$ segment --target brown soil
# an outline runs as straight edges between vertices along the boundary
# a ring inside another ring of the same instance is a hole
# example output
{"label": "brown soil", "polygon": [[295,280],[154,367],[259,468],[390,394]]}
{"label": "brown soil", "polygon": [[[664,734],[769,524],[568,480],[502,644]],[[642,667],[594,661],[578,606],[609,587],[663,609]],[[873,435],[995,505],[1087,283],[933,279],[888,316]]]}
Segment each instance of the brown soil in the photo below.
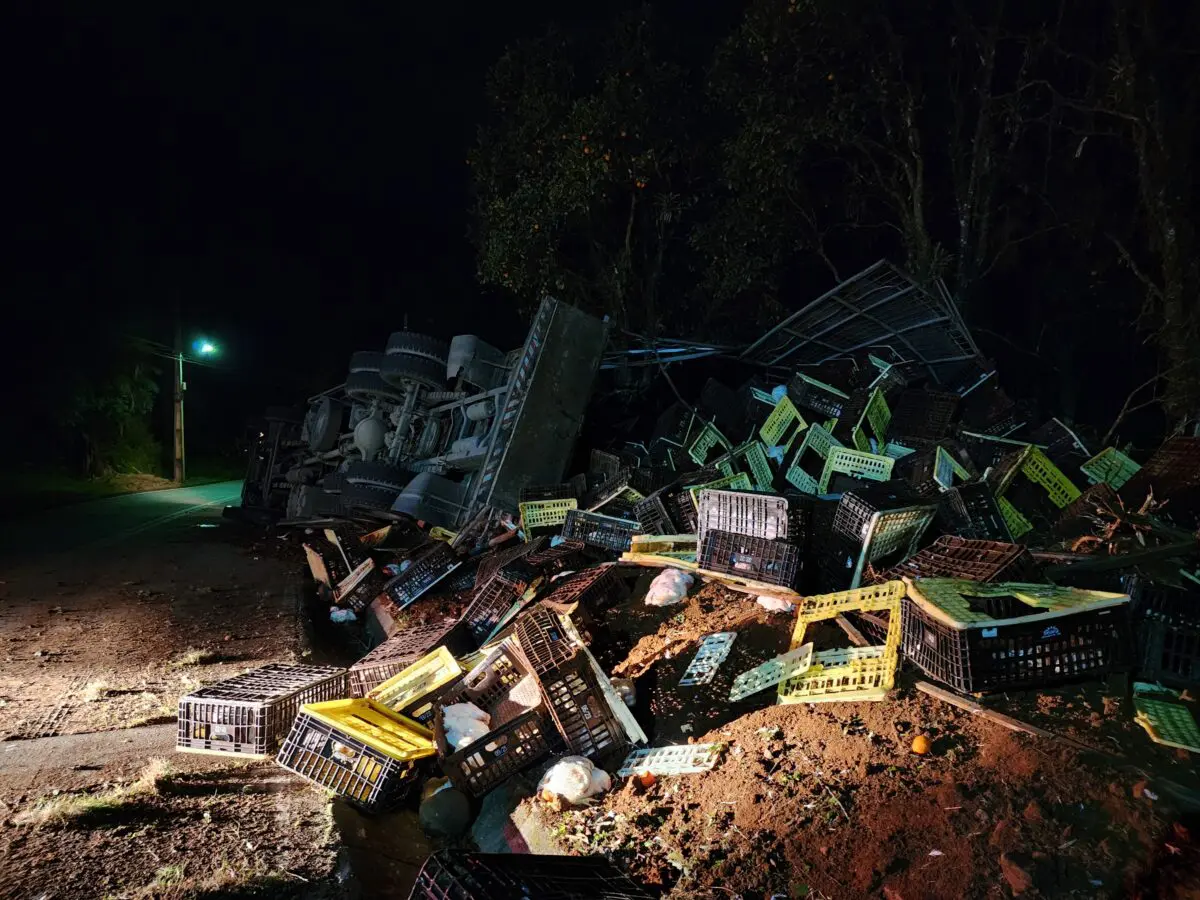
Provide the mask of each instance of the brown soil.
{"label": "brown soil", "polygon": [[[989,699],[988,705],[1109,752],[1123,753],[1123,764],[1049,740],[1016,733],[913,690],[918,673],[903,672],[899,687],[887,701],[779,706],[770,690],[733,705],[726,700],[733,676],[786,649],[794,616],[767,614],[745,597],[709,584],[683,606],[649,611],[634,600],[610,612],[607,631],[618,636],[627,654],[607,667],[615,674],[639,673],[637,714],[654,744],[723,742],[727,750],[710,773],[660,778],[648,789],[627,781],[589,808],[558,813],[538,803],[537,814],[569,853],[606,852],[640,879],[671,887],[671,897],[831,897],[950,898],[1004,896],[1200,896],[1200,869],[1183,865],[1198,858],[1191,830],[1163,789],[1146,794],[1138,782],[1164,776],[1194,789],[1200,781],[1189,755],[1153,745],[1134,723],[1120,680]],[[677,683],[700,637],[717,630],[738,630],[738,639],[711,685],[681,689]],[[847,645],[839,629],[810,632],[820,646]],[[928,736],[933,750],[923,757],[910,750],[915,735]],[[596,653],[606,654],[600,630]]]}

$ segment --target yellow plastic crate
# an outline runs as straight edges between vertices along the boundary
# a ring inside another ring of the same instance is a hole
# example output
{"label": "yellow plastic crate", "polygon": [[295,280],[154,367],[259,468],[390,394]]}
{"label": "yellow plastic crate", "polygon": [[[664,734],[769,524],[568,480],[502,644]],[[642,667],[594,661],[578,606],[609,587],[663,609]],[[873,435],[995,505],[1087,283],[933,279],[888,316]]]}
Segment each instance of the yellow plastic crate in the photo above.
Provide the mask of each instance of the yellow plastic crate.
{"label": "yellow plastic crate", "polygon": [[455,540],[458,533],[444,528],[440,526],[433,526],[428,533],[431,539],[443,541],[449,543]]}
{"label": "yellow plastic crate", "polygon": [[997,498],[998,507],[1014,541],[1032,530],[1033,526],[1007,499],[1001,496]]}
{"label": "yellow plastic crate", "polygon": [[434,755],[436,751],[431,731],[408,717],[394,712],[381,704],[366,698],[329,701],[301,706],[302,711],[310,716],[355,739],[378,753],[400,762],[414,761]]}
{"label": "yellow plastic crate", "polygon": [[540,501],[532,501],[519,503],[519,510],[523,529],[527,531],[532,528],[561,526],[565,523],[568,511],[578,509],[578,501],[574,498]]}
{"label": "yellow plastic crate", "polygon": [[[763,443],[769,447],[783,445],[786,450],[790,448],[796,436],[807,427],[807,423],[789,397],[785,394],[779,401],[760,429],[759,435]],[[785,443],[782,438],[792,432]]]}
{"label": "yellow plastic crate", "polygon": [[368,698],[381,704],[390,710],[424,722],[431,721],[433,699],[425,699],[462,674],[462,668],[447,648],[442,645],[391,678],[383,682],[367,694]]}
{"label": "yellow plastic crate", "polygon": [[678,555],[695,560],[697,536],[693,534],[681,534],[677,535],[633,535],[630,552],[636,554],[649,554]]}
{"label": "yellow plastic crate", "polygon": [[1045,488],[1052,502],[1059,508],[1065,507],[1080,496],[1081,492],[1053,462],[1038,447],[1032,446],[1026,450],[1021,472],[1032,481]]}
{"label": "yellow plastic crate", "polygon": [[900,580],[858,589],[804,598],[800,605],[791,645],[792,650],[803,646],[808,623],[835,617],[846,611],[889,611],[887,636],[884,645],[863,648],[855,647],[823,651],[813,654],[812,664],[807,670],[781,682],[778,689],[778,701],[783,704],[882,700],[893,686],[901,639],[901,604],[908,587]]}

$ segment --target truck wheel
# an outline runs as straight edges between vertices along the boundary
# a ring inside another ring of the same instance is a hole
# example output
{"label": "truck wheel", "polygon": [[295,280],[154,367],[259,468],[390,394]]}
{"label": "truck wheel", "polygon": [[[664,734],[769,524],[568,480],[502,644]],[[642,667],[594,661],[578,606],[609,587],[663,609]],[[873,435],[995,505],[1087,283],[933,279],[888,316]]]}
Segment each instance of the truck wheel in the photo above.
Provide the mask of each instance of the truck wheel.
{"label": "truck wheel", "polygon": [[285,509],[286,518],[293,519],[302,518],[309,514],[306,510],[311,501],[308,496],[312,488],[307,485],[298,484],[293,486],[289,493]]}
{"label": "truck wheel", "polygon": [[345,485],[366,485],[393,491],[398,493],[412,480],[412,473],[386,463],[356,460],[348,463],[344,475]]}
{"label": "truck wheel", "polygon": [[323,453],[333,449],[337,443],[345,416],[345,406],[330,397],[322,397],[314,406],[309,436],[309,447],[315,453]]}
{"label": "truck wheel", "polygon": [[353,509],[390,510],[399,492],[395,490],[364,484],[347,483],[342,491],[341,500],[346,509]]}
{"label": "truck wheel", "polygon": [[422,357],[439,363],[444,372],[447,362],[450,348],[447,342],[425,335],[413,332],[402,331],[394,333],[390,336],[386,346],[386,355],[402,354],[411,356]]}
{"label": "truck wheel", "polygon": [[445,360],[440,362],[421,356],[416,356],[403,353],[399,353],[386,356],[379,375],[391,385],[400,386],[409,380],[424,385],[434,390],[444,390],[447,381]]}
{"label": "truck wheel", "polygon": [[388,400],[397,401],[403,398],[403,391],[391,386],[381,378],[378,372],[361,371],[349,373],[345,383],[346,394],[355,400],[368,404],[374,397],[381,397]]}

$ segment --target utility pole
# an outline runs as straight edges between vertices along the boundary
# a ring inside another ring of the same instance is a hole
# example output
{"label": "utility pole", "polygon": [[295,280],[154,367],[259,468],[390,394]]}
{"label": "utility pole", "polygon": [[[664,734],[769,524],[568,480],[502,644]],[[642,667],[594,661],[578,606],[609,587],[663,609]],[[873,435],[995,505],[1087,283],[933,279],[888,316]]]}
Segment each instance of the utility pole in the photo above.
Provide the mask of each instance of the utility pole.
{"label": "utility pole", "polygon": [[176,483],[183,484],[185,477],[184,410],[184,393],[186,386],[183,376],[182,326],[177,305],[175,328],[175,361],[174,424],[174,457],[173,478]]}

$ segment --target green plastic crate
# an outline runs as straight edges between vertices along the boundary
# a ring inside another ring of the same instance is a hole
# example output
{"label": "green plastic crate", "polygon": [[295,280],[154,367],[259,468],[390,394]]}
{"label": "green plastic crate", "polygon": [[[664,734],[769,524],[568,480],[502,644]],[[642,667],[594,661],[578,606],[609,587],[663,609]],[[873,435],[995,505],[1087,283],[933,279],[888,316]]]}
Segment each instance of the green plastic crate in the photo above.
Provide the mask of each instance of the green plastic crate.
{"label": "green plastic crate", "polygon": [[1026,452],[1021,469],[1022,473],[1032,481],[1046,489],[1051,501],[1059,508],[1065,507],[1080,496],[1081,492],[1051,460],[1037,447],[1031,446]]}
{"label": "green plastic crate", "polygon": [[729,450],[730,445],[728,441],[713,423],[706,423],[696,439],[688,449],[689,456],[697,463],[703,465],[714,447],[719,447]]}
{"label": "green plastic crate", "polygon": [[1014,541],[1032,530],[1032,525],[1005,497],[998,497],[997,502],[1003,519]]}
{"label": "green plastic crate", "polygon": [[[786,450],[790,448],[797,434],[808,425],[790,398],[785,395],[780,400],[759,430],[759,435],[763,443],[769,447],[783,445]],[[785,444],[782,439],[791,432]]]}
{"label": "green plastic crate", "polygon": [[888,442],[881,452],[885,455],[897,460],[901,459],[916,452],[914,449],[895,442]]}
{"label": "green plastic crate", "polygon": [[770,490],[772,486],[774,477],[762,444],[757,441],[751,441],[734,451],[734,458],[744,461],[754,480],[756,488],[760,490]]}
{"label": "green plastic crate", "polygon": [[1115,490],[1119,490],[1129,479],[1141,469],[1140,465],[1126,455],[1115,448],[1110,447],[1102,451],[1094,457],[1081,465],[1080,469],[1087,475],[1092,483],[1104,482]]}
{"label": "green plastic crate", "polygon": [[813,424],[805,430],[805,436],[785,474],[785,479],[803,493],[816,494],[819,488],[819,482],[799,465],[805,453],[809,452],[822,459],[827,458],[832,447],[841,447],[841,444],[823,425]]}
{"label": "green plastic crate", "polygon": [[840,473],[867,480],[886,481],[890,479],[895,460],[889,457],[864,452],[854,449],[839,447],[831,449],[826,459],[819,486],[819,493],[826,493],[833,475]]}
{"label": "green plastic crate", "polygon": [[956,477],[963,481],[969,480],[970,474],[967,469],[957,462],[943,447],[939,445],[936,452],[934,466],[934,480],[944,489],[948,489],[954,486],[954,478]]}
{"label": "green plastic crate", "polygon": [[699,505],[699,493],[703,490],[711,490],[723,489],[752,491],[754,488],[749,476],[745,473],[734,473],[736,474],[707,483],[689,486],[687,488],[694,507],[698,509]]}

